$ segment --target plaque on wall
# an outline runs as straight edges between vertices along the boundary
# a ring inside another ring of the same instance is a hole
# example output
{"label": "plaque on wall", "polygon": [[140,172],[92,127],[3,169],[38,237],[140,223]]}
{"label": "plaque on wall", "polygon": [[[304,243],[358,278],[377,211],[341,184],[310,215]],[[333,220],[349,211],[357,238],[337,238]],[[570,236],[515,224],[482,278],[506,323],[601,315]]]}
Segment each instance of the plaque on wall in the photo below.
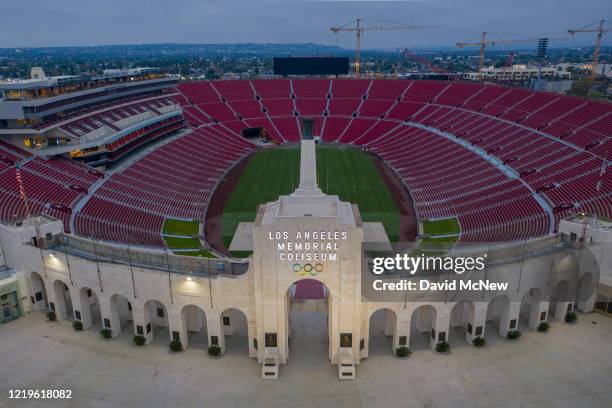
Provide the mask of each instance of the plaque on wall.
{"label": "plaque on wall", "polygon": [[265,336],[265,347],[278,347],[277,342],[277,333],[266,333]]}
{"label": "plaque on wall", "polygon": [[351,348],[352,346],[352,333],[341,333],[340,336],[340,347],[345,348]]}

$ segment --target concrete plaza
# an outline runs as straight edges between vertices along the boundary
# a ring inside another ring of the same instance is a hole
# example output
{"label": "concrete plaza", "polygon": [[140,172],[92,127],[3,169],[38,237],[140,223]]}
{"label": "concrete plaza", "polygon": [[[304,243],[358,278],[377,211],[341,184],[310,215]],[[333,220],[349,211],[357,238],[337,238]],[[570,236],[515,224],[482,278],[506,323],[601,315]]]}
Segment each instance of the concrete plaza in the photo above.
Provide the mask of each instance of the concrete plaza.
{"label": "concrete plaza", "polygon": [[[260,379],[260,366],[247,356],[247,338],[238,331],[235,336],[227,339],[227,354],[217,359],[208,357],[203,346],[198,344],[182,353],[172,353],[167,349],[168,332],[159,332],[151,345],[135,347],[127,333],[115,339],[103,340],[95,329],[75,333],[68,321],[49,323],[41,313],[33,312],[23,318],[0,327],[0,407],[346,407],[612,407],[612,319],[598,314],[579,315],[579,323],[572,326],[555,320],[548,334],[524,330],[521,339],[513,341],[500,338],[492,330],[487,334],[488,346],[479,350],[451,337],[452,352],[448,355],[440,355],[425,347],[417,347],[409,358],[403,360],[391,356],[391,340],[380,335],[372,339],[370,357],[357,366],[357,380],[338,381],[336,368],[327,361],[326,314],[318,312],[292,312],[292,334],[289,363],[281,368],[279,381]],[[74,399],[53,401],[8,400],[8,389],[72,389]]]}

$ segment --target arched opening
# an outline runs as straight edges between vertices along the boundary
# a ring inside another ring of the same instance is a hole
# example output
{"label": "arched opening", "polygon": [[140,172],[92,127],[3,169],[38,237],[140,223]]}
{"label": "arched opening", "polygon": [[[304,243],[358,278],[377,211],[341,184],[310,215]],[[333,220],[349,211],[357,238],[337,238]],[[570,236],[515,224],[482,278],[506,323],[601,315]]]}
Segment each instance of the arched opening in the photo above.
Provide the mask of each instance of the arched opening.
{"label": "arched opening", "polygon": [[40,275],[36,272],[32,272],[30,276],[31,290],[31,297],[33,309],[39,311],[46,311],[48,308],[48,298],[46,289],[44,281]]}
{"label": "arched opening", "polygon": [[519,315],[519,330],[523,331],[530,327],[536,329],[541,319],[540,313],[540,304],[542,300],[542,292],[537,288],[532,288],[523,295]]}
{"label": "arched opening", "polygon": [[160,302],[156,300],[150,300],[145,303],[144,308],[145,326],[144,330],[147,335],[151,335],[152,342],[155,342],[167,346],[166,341],[170,338],[168,325],[168,315],[166,307]]}
{"label": "arched opening", "polygon": [[58,320],[66,319],[67,320],[73,320],[73,307],[70,292],[68,287],[62,280],[57,280],[53,283],[53,287],[55,302],[51,308],[56,312]]}
{"label": "arched opening", "polygon": [[368,356],[387,355],[393,351],[393,338],[397,325],[397,316],[395,312],[388,308],[383,308],[377,310],[371,314],[369,321],[369,329],[368,352]]}
{"label": "arched opening", "polygon": [[[501,323],[508,317],[510,306],[510,300],[508,296],[504,295],[499,295],[491,299],[487,307],[486,320],[486,326],[485,333],[495,333],[506,332],[502,330]],[[488,343],[495,338],[495,336],[487,336]]]}
{"label": "arched opening", "polygon": [[82,321],[85,329],[93,327],[97,330],[102,329],[102,320],[99,302],[96,293],[90,288],[84,287],[79,290],[79,294],[78,305],[75,309],[75,319]]}
{"label": "arched opening", "polygon": [[197,306],[193,305],[186,305],[181,311],[181,317],[183,325],[187,334],[188,342],[188,347],[203,349],[208,348],[208,338],[206,316],[204,310]]}
{"label": "arched opening", "polygon": [[581,276],[577,284],[576,295],[575,301],[578,309],[583,312],[591,312],[593,309],[595,297],[595,293],[594,276],[591,272],[587,272]]}
{"label": "arched opening", "polygon": [[[453,347],[462,346],[467,346],[466,337],[468,329],[474,320],[475,307],[472,301],[461,301],[456,303],[451,310],[449,329],[449,342]],[[475,330],[472,327],[471,330]]]}
{"label": "arched opening", "polygon": [[110,305],[112,326],[113,336],[117,336],[122,333],[126,336],[130,337],[130,342],[132,337],[134,334],[134,328],[132,306],[128,299],[124,296],[119,294],[113,294],[110,299]]}
{"label": "arched opening", "polygon": [[430,348],[431,340],[435,335],[433,331],[437,318],[437,311],[432,305],[423,305],[416,308],[412,313],[410,321],[410,337],[409,348],[412,350],[422,350]]}
{"label": "arched opening", "polygon": [[222,312],[222,325],[225,338],[225,355],[229,354],[244,355],[248,357],[249,351],[248,321],[246,315],[240,310],[233,308],[229,308]]}
{"label": "arched opening", "polygon": [[331,352],[329,339],[331,327],[330,318],[330,292],[322,282],[312,279],[303,279],[296,282],[289,287],[286,296],[286,329],[285,336],[287,355],[295,366],[311,367],[315,364],[321,364],[321,368],[330,366],[324,356],[331,360]]}
{"label": "arched opening", "polygon": [[570,300],[569,292],[570,288],[569,281],[563,280],[557,283],[553,288],[551,292],[549,303],[548,315],[555,318],[559,320],[563,320],[567,311],[565,306]]}

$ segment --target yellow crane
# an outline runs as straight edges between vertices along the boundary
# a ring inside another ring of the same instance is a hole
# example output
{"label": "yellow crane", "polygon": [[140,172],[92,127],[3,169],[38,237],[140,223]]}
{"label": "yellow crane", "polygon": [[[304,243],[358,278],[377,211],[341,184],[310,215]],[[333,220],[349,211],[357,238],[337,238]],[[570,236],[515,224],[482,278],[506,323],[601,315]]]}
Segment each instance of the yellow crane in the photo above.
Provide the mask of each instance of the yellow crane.
{"label": "yellow crane", "polygon": [[355,56],[355,73],[358,78],[361,70],[361,42],[364,32],[369,31],[387,31],[408,30],[417,29],[436,28],[436,26],[421,26],[411,25],[382,20],[377,20],[377,21],[359,18],[339,27],[333,27],[329,29],[335,34],[339,34],[341,32],[355,32],[356,37]]}
{"label": "yellow crane", "polygon": [[460,42],[456,43],[457,47],[461,48],[474,46],[475,47],[480,47],[479,64],[478,77],[479,81],[482,81],[482,71],[484,66],[484,62],[485,52],[486,47],[498,45],[508,45],[527,44],[533,42],[537,42],[541,38],[533,37],[514,39],[496,39],[488,40],[487,38],[488,32],[482,32],[479,41],[472,41]]}
{"label": "yellow crane", "polygon": [[591,79],[595,81],[597,73],[597,68],[600,52],[603,35],[605,33],[612,31],[612,29],[603,27],[606,20],[603,19],[599,21],[599,26],[596,28],[592,28],[570,29],[568,31],[569,34],[574,35],[577,33],[591,33],[593,32],[597,33],[596,41],[591,70]]}

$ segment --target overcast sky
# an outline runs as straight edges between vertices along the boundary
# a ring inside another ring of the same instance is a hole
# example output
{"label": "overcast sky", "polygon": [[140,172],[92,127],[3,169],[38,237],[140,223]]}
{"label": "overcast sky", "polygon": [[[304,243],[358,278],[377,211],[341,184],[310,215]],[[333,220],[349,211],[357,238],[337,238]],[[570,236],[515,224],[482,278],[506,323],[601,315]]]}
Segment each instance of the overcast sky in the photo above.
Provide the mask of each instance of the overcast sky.
{"label": "overcast sky", "polygon": [[[470,38],[482,31],[513,33],[530,36],[564,36],[567,28],[582,27],[603,18],[612,19],[612,0],[455,0],[387,1],[270,0],[0,0],[0,47],[87,45],[173,42],[188,43],[255,42],[312,42],[354,48],[354,36],[344,33],[336,37],[328,28],[349,22],[357,17],[388,20],[417,25],[437,25],[438,29],[366,33],[363,44],[364,48],[431,46],[452,46],[458,41]],[[573,44],[594,44],[594,34],[581,34]],[[609,34],[604,44],[610,44]]]}

